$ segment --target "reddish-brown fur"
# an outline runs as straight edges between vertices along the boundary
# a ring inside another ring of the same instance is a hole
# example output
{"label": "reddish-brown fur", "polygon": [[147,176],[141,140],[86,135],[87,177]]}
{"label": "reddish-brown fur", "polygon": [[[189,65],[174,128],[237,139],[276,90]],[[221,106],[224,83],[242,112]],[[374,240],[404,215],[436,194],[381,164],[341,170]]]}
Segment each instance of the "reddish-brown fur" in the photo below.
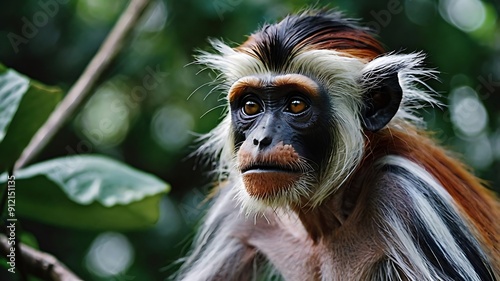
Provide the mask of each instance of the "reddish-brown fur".
{"label": "reddish-brown fur", "polygon": [[295,167],[299,164],[300,159],[298,154],[291,145],[285,144],[282,142],[280,142],[271,150],[265,153],[259,153],[255,155],[242,148],[239,150],[238,155],[240,169],[244,169],[249,166],[255,163],[260,163],[278,165],[288,167],[297,168],[299,167]]}
{"label": "reddish-brown fur", "polygon": [[322,50],[320,49],[335,50],[347,54],[350,56],[366,60],[371,60],[384,52],[384,50],[380,43],[367,33],[359,30],[354,30],[338,32],[332,32],[329,30],[325,30],[324,32],[316,34],[305,41],[304,44],[308,44],[308,49]]}
{"label": "reddish-brown fur", "polygon": [[318,89],[318,85],[312,80],[304,76],[298,75],[282,75],[276,77],[273,82],[273,85],[277,87],[287,87],[294,88],[298,90],[302,93],[309,95],[312,97],[318,97],[319,95]]}
{"label": "reddish-brown fur", "polygon": [[257,91],[264,87],[274,87],[278,88],[287,87],[287,89],[291,90],[295,89],[302,93],[315,97],[319,96],[318,85],[312,80],[304,76],[295,74],[293,75],[284,75],[276,76],[269,84],[265,84],[259,79],[255,77],[246,77],[239,80],[233,84],[228,93],[228,99],[230,103],[236,100],[248,90],[249,88],[254,89]]}
{"label": "reddish-brown fur", "polygon": [[292,173],[276,172],[248,172],[243,175],[243,181],[245,185],[247,191],[249,195],[258,198],[267,198],[274,197],[283,192],[287,190],[287,188],[292,187],[294,183],[300,176],[297,174]]}
{"label": "reddish-brown fur", "polygon": [[228,93],[228,98],[229,102],[232,102],[237,99],[249,88],[257,88],[262,87],[262,81],[259,79],[255,77],[246,77],[242,79],[241,79],[234,84],[230,89]]}

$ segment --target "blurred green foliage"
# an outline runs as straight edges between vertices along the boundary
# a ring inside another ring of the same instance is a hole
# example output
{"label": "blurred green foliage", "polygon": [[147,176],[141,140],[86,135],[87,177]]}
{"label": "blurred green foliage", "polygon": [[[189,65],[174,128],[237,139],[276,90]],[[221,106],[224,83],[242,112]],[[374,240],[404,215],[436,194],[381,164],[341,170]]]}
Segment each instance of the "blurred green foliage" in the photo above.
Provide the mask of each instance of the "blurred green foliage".
{"label": "blurred green foliage", "polygon": [[[444,145],[455,151],[498,191],[500,185],[500,3],[495,0],[382,0],[371,1],[351,0],[317,1],[293,0],[286,1],[212,0],[165,0],[155,2],[116,62],[103,78],[101,85],[70,123],[59,132],[38,160],[76,154],[99,153],[121,160],[134,167],[155,174],[172,185],[172,192],[161,201],[161,219],[154,228],[143,231],[111,233],[65,229],[22,220],[23,228],[36,236],[40,248],[52,253],[86,280],[163,280],[179,266],[174,262],[185,253],[205,205],[201,203],[210,185],[207,168],[188,156],[193,150],[196,135],[207,132],[216,125],[222,112],[219,92],[210,93],[209,83],[214,77],[208,70],[197,75],[201,68],[191,63],[197,49],[210,50],[207,38],[221,38],[235,45],[265,22],[272,22],[310,5],[337,7],[351,17],[360,18],[377,32],[387,49],[402,52],[425,51],[429,67],[441,71],[440,81],[429,81],[430,86],[442,95],[441,101],[451,107],[440,109],[429,109],[423,112],[429,128]],[[47,85],[56,85],[67,90],[82,72],[125,7],[128,1],[72,0],[23,0],[19,1],[3,1],[0,5],[0,62]],[[100,259],[109,254],[125,257],[120,264]]]}

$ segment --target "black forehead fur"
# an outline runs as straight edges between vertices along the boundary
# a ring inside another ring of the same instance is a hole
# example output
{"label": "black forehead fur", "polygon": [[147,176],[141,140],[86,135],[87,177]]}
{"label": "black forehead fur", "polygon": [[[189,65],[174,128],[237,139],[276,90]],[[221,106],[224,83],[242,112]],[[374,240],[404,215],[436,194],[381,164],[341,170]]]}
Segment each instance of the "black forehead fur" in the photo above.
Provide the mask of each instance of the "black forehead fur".
{"label": "black forehead fur", "polygon": [[[341,12],[328,10],[329,11],[307,11],[301,14],[288,16],[278,23],[274,24],[266,24],[257,32],[251,35],[248,41],[239,47],[248,52],[266,64],[270,70],[275,71],[286,68],[291,59],[306,47],[323,44],[327,45],[328,41],[335,40],[334,46],[336,50],[351,49],[368,49],[374,52],[381,53],[381,48],[377,41],[371,37],[371,33],[369,29],[359,25],[356,20],[346,18]],[[372,39],[368,42],[362,38],[356,38],[356,36],[344,36],[348,34],[358,33],[363,34]],[[333,49],[331,48],[319,47],[318,49]],[[338,36],[331,36],[334,34],[338,34]]]}

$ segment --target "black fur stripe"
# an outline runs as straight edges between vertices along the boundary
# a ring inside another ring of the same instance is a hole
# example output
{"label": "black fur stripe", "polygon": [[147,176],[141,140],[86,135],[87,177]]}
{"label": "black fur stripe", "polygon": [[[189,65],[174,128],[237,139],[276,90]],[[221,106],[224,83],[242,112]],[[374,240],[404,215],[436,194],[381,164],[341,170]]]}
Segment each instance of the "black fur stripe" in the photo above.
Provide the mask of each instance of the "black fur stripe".
{"label": "black fur stripe", "polygon": [[259,31],[251,35],[249,39],[237,49],[247,52],[256,57],[263,62],[273,71],[278,71],[287,67],[291,59],[297,54],[305,48],[312,47],[319,49],[336,49],[340,50],[355,49],[365,50],[375,56],[383,53],[383,49],[379,43],[371,36],[368,29],[360,26],[354,21],[343,17],[342,13],[333,11],[323,11],[319,12],[308,12],[301,14],[287,17],[277,24],[266,25]]}
{"label": "black fur stripe", "polygon": [[[484,281],[496,281],[491,268],[483,253],[473,235],[463,222],[463,220],[452,207],[445,203],[441,197],[426,183],[405,169],[397,166],[390,166],[386,168],[396,176],[409,180],[413,183],[412,187],[426,199],[435,210],[453,237],[457,245],[473,267],[476,274]],[[437,237],[432,237],[432,233],[427,229],[419,214],[416,210],[410,209],[412,223],[408,224],[412,226],[411,231],[421,251],[432,265],[436,273],[445,280],[470,280],[466,277],[462,276],[458,270],[457,265],[452,263],[446,254],[444,249],[436,243]]]}

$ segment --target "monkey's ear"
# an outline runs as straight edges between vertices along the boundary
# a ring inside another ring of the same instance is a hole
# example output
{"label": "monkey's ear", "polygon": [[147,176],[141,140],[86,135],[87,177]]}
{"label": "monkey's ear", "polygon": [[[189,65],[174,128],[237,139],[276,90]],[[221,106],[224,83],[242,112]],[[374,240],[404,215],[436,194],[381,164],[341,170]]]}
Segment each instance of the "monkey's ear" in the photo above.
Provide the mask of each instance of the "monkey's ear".
{"label": "monkey's ear", "polygon": [[363,107],[361,112],[364,126],[367,130],[375,132],[383,128],[394,117],[398,110],[402,99],[402,91],[398,77],[398,72],[397,71],[390,73],[386,73],[379,76],[372,72],[371,74],[379,77],[371,77],[364,80],[369,81],[375,85],[368,85],[367,90],[363,96]]}

